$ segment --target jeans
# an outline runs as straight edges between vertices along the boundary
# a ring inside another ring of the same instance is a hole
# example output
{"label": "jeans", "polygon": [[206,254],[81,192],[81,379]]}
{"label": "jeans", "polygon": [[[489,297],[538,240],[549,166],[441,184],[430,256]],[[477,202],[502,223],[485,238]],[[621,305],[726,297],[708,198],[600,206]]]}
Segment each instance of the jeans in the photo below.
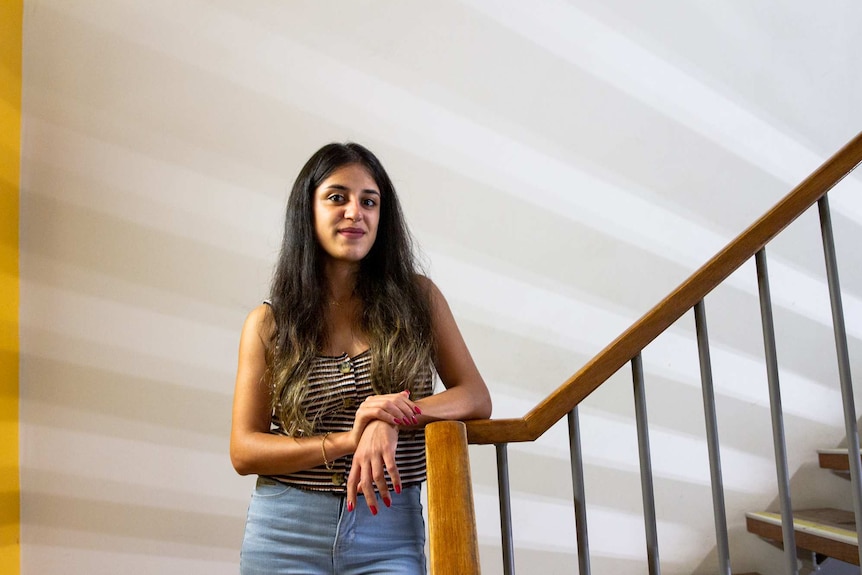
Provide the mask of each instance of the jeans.
{"label": "jeans", "polygon": [[240,575],[368,575],[372,574],[411,575],[425,575],[425,532],[419,486],[404,487],[401,494],[391,493],[392,506],[388,508],[379,500],[377,504],[378,514],[373,517],[362,496],[358,496],[355,511],[347,512],[345,495],[309,491],[288,486],[262,476],[258,481],[250,504],[241,554]]}

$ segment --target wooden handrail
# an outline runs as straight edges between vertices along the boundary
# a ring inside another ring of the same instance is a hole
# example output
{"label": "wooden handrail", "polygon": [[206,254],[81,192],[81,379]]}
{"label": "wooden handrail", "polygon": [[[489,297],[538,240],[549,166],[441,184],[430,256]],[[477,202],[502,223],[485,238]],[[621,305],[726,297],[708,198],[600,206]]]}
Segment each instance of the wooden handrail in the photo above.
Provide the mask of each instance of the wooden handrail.
{"label": "wooden handrail", "polygon": [[534,441],[564,416],[730,275],[862,162],[862,133],[860,133],[769,211],[730,243],[657,305],[588,362],[577,372],[522,418],[472,421],[466,423],[469,444],[487,444]]}
{"label": "wooden handrail", "polygon": [[[862,133],[860,133],[762,217],[735,239],[527,414],[521,418],[469,421],[465,423],[442,421],[426,426],[428,469],[429,530],[431,555],[431,574],[436,575],[479,575],[478,546],[466,444],[493,444],[532,441],[538,438],[730,275],[862,162]],[[459,549],[454,553],[445,553],[453,544]],[[463,557],[464,561],[453,560],[453,555]]]}

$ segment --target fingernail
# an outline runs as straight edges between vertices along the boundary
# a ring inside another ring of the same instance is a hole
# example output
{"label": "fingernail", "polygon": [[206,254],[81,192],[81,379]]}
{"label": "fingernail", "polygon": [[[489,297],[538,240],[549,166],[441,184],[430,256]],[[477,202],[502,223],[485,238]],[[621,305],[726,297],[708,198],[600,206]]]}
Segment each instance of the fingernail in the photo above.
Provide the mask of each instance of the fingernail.
{"label": "fingernail", "polygon": [[422,413],[421,409],[417,406],[414,406],[414,412],[421,415]]}
{"label": "fingernail", "polygon": [[352,512],[354,510],[354,506],[352,502],[348,501],[347,504],[347,506],[348,512]]}
{"label": "fingernail", "polygon": [[399,418],[395,418],[394,421],[395,424],[400,425],[402,424],[402,422]]}
{"label": "fingernail", "polygon": [[414,416],[412,416],[412,421],[414,425],[417,424],[418,424],[418,419]]}
{"label": "fingernail", "polygon": [[391,502],[390,498],[386,497],[384,497],[383,500],[384,503],[387,508],[391,507]]}
{"label": "fingernail", "polygon": [[394,489],[397,494],[401,494],[401,489],[402,489],[400,484],[396,484],[394,487]]}
{"label": "fingernail", "polygon": [[407,395],[408,397],[410,394],[410,390],[408,389],[409,390],[405,390],[405,392]]}
{"label": "fingernail", "polygon": [[376,516],[378,512],[376,506],[371,506],[370,509],[373,516]]}

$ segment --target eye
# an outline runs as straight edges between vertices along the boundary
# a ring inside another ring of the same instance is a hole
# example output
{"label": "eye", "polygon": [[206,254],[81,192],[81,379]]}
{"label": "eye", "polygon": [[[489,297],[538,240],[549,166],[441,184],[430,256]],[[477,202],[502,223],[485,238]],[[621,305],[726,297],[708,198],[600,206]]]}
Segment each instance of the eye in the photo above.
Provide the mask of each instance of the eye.
{"label": "eye", "polygon": [[366,198],[362,200],[362,205],[366,207],[373,207],[377,205],[377,201],[375,199],[371,198]]}
{"label": "eye", "polygon": [[336,194],[331,194],[327,196],[327,200],[328,200],[335,203],[340,203],[344,201],[344,196],[341,194],[334,193]]}

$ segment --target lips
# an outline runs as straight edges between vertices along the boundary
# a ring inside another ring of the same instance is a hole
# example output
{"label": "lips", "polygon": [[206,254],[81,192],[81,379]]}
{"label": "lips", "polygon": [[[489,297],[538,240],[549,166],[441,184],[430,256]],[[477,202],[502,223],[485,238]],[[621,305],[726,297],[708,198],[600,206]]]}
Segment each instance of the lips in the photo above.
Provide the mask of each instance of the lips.
{"label": "lips", "polygon": [[364,236],[366,233],[365,231],[359,228],[351,228],[345,228],[338,230],[338,234],[349,239],[358,239]]}

